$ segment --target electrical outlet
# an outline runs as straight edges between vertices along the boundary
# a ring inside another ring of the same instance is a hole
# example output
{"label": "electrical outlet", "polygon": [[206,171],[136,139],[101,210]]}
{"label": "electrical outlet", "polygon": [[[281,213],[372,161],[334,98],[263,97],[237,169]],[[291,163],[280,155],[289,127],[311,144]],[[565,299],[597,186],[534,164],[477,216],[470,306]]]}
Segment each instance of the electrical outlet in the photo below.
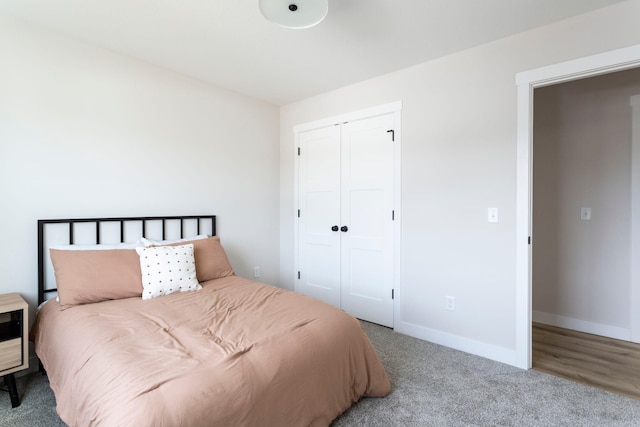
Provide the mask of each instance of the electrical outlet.
{"label": "electrical outlet", "polygon": [[453,311],[455,311],[455,297],[451,296],[446,296],[446,307],[445,305],[446,310]]}
{"label": "electrical outlet", "polygon": [[254,278],[256,278],[260,277],[260,268],[259,266],[255,266],[254,269]]}

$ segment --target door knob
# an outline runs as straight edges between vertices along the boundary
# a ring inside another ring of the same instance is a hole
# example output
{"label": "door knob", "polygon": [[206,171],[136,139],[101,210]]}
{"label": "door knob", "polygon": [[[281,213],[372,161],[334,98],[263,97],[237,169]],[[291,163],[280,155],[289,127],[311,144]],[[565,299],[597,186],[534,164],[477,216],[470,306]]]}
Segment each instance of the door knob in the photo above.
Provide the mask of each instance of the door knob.
{"label": "door knob", "polygon": [[337,232],[339,229],[338,225],[335,225],[331,227],[331,229],[333,232]]}
{"label": "door knob", "polygon": [[348,227],[347,226],[343,226],[339,229],[343,232],[347,232],[348,231]]}

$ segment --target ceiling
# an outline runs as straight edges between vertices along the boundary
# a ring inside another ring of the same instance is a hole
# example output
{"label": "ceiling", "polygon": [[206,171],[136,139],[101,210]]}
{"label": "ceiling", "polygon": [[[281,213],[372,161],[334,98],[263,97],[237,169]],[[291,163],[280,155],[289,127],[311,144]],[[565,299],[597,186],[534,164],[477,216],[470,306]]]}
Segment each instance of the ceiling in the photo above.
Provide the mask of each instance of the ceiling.
{"label": "ceiling", "polygon": [[624,0],[330,0],[328,17],[317,26],[303,30],[284,29],[266,21],[259,12],[257,0],[0,0],[0,14],[31,22],[97,46],[137,58],[225,88],[279,105],[286,104],[491,41],[529,29],[619,2]]}

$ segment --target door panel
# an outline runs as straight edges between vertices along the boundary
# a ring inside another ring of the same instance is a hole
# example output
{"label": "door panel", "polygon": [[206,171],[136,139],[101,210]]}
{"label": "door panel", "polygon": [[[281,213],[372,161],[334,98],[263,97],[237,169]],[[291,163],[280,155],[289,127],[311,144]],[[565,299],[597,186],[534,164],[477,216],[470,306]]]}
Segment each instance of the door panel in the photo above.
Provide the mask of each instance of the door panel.
{"label": "door panel", "polygon": [[383,278],[376,270],[368,267],[372,262],[378,265],[384,262],[383,256],[380,250],[351,249],[350,254],[350,276],[348,280],[351,295],[360,298],[368,298],[377,301],[382,299],[384,287]]}
{"label": "door panel", "polygon": [[299,264],[300,278],[296,283],[296,291],[340,307],[340,233],[332,231],[331,226],[340,224],[340,128],[332,127],[299,133],[300,156],[299,161],[299,204],[300,208],[299,231]]}
{"label": "door panel", "polygon": [[366,189],[362,190],[351,190],[350,205],[351,209],[349,225],[350,238],[384,238],[385,229],[385,225],[390,219],[391,212],[383,206],[380,201],[384,196],[384,192],[378,189]]}
{"label": "door panel", "polygon": [[341,217],[343,225],[348,225],[349,231],[341,233],[342,272],[341,277],[342,308],[358,318],[393,327],[393,223],[392,219],[393,201],[393,143],[389,129],[393,129],[394,121],[393,114],[376,117],[351,122],[342,126],[342,166]]}

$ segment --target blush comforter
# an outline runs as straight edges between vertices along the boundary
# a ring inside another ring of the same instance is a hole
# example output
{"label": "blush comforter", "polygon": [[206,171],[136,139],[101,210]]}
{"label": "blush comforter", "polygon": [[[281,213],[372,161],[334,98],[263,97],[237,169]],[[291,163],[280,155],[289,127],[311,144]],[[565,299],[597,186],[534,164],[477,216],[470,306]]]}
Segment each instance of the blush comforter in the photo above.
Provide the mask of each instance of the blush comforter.
{"label": "blush comforter", "polygon": [[390,383],[380,361],[357,320],[338,309],[302,295],[235,276],[204,282],[202,290],[171,295],[145,301],[133,298],[74,306],[64,310],[53,300],[45,304],[38,313],[32,333],[37,354],[46,370],[57,401],[57,410],[64,423],[75,426],[325,426],[363,396],[380,397],[390,393]]}

